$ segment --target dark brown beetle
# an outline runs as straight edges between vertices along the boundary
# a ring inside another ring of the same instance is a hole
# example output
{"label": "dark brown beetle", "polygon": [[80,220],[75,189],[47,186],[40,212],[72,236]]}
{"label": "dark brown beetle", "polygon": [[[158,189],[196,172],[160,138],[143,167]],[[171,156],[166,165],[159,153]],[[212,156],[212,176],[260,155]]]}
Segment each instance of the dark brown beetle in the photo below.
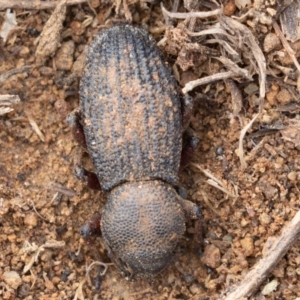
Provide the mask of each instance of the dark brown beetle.
{"label": "dark brown beetle", "polygon": [[[80,99],[81,111],[76,111],[69,116],[69,122],[73,124],[75,138],[86,146],[94,165],[96,175],[77,166],[76,173],[78,177],[86,180],[89,186],[107,191],[107,201],[101,217],[101,231],[105,245],[112,260],[126,276],[151,277],[159,272],[172,261],[178,243],[185,231],[185,217],[199,218],[199,208],[191,202],[182,199],[176,192],[180,162],[185,160],[198,142],[193,138],[186,148],[185,156],[181,156],[182,148],[182,136],[184,121],[191,112],[192,102],[187,98],[182,102],[174,79],[169,68],[164,62],[154,41],[144,30],[127,25],[114,27],[99,34],[89,48],[85,68],[80,87]],[[85,232],[97,222],[92,221],[84,228]],[[82,124],[84,134],[80,129]]]}

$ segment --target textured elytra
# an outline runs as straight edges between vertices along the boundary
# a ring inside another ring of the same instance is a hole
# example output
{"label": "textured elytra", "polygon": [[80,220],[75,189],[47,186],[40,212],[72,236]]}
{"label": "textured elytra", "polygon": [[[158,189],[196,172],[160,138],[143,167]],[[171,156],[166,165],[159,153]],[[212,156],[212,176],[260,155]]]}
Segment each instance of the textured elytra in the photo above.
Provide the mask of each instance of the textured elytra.
{"label": "textured elytra", "polygon": [[102,215],[102,223],[101,225],[103,238],[110,255],[119,268],[125,275],[132,274],[148,277],[156,274],[169,264],[172,260],[179,240],[185,231],[185,220],[183,210],[176,200],[178,196],[172,187],[159,181],[127,183],[116,188],[109,194],[105,208]]}
{"label": "textured elytra", "polygon": [[173,76],[161,57],[153,39],[144,30],[128,26],[118,26],[107,30],[100,34],[89,47],[85,69],[80,88],[80,98],[84,128],[88,149],[101,185],[104,190],[109,190],[123,182],[156,179],[160,179],[172,184],[177,184],[181,150],[182,146],[180,101]]}

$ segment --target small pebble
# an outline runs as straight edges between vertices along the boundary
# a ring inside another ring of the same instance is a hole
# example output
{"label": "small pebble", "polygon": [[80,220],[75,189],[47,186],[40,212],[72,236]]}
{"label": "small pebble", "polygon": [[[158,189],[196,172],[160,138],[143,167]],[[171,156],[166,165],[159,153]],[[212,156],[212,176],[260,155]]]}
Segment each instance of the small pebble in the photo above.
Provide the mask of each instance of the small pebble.
{"label": "small pebble", "polygon": [[202,293],[203,291],[200,285],[196,284],[192,284],[189,288],[190,292],[194,295],[198,295]]}
{"label": "small pebble", "polygon": [[224,154],[224,149],[220,146],[218,146],[215,151],[216,155],[219,155],[217,156],[222,155]]}
{"label": "small pebble", "polygon": [[31,228],[35,228],[33,227],[37,226],[37,222],[38,222],[36,213],[35,212],[31,212],[27,214],[26,215],[24,219],[24,224],[31,229]]}
{"label": "small pebble", "polygon": [[293,171],[291,172],[290,172],[287,176],[290,181],[295,182],[296,181],[298,176],[297,173],[298,172]]}
{"label": "small pebble", "polygon": [[70,41],[63,43],[60,49],[58,50],[55,61],[57,69],[60,70],[71,70],[73,63],[74,58],[73,57],[75,48],[75,44],[73,41]]}
{"label": "small pebble", "polygon": [[203,256],[201,259],[202,263],[214,269],[215,268],[217,268],[221,263],[221,257],[219,248],[211,244],[207,246],[206,245],[205,250]]}
{"label": "small pebble", "polygon": [[264,41],[263,47],[265,52],[272,52],[270,51],[277,49],[278,51],[281,47],[281,43],[280,40],[276,34],[274,33],[268,33],[265,38]]}
{"label": "small pebble", "polygon": [[283,89],[277,94],[276,98],[278,102],[282,104],[286,104],[290,103],[292,99],[290,94],[287,89]]}
{"label": "small pebble", "polygon": [[13,271],[5,271],[2,277],[5,283],[10,287],[14,289],[16,289],[22,284],[22,280],[20,276],[17,272]]}
{"label": "small pebble", "polygon": [[247,257],[252,255],[254,251],[254,246],[253,239],[250,237],[246,237],[240,241],[242,247],[244,251],[244,255]]}
{"label": "small pebble", "polygon": [[272,218],[267,214],[266,213],[262,213],[259,218],[260,221],[262,225],[267,225],[271,223],[272,222]]}

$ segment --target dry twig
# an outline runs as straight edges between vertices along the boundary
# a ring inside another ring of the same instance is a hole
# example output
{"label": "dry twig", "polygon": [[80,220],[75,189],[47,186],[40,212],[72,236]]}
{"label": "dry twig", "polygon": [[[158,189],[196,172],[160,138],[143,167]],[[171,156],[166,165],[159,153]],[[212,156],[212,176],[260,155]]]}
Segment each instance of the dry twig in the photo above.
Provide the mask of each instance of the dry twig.
{"label": "dry twig", "polygon": [[239,286],[233,292],[226,296],[225,300],[234,300],[242,298],[246,298],[250,297],[255,293],[262,283],[267,277],[272,270],[277,264],[281,258],[285,255],[292,245],[296,242],[298,237],[300,233],[300,211],[298,211],[292,220],[282,231],[280,237],[276,238],[271,246],[265,254],[265,255],[254,267],[245,277]]}

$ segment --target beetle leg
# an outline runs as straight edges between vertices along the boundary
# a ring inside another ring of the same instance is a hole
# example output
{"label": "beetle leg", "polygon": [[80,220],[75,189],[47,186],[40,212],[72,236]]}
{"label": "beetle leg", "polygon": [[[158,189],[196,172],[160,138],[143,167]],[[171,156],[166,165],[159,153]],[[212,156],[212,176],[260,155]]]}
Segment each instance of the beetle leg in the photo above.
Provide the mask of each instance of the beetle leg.
{"label": "beetle leg", "polygon": [[101,190],[101,188],[97,175],[93,172],[87,170],[83,168],[76,164],[74,172],[76,177],[81,180],[85,182],[88,187],[95,190]]}
{"label": "beetle leg", "polygon": [[186,218],[193,220],[197,220],[201,218],[202,214],[201,213],[201,208],[194,203],[188,200],[186,200],[180,197],[177,198],[179,198],[179,202],[181,206],[184,211]]}
{"label": "beetle leg", "polygon": [[[97,262],[101,260],[100,254],[98,250],[98,248],[95,242],[95,236],[101,236],[101,216],[99,213],[95,213],[90,219],[90,220],[85,223],[80,229],[80,233],[83,237],[89,249]],[[102,267],[99,267],[98,275],[102,274],[101,273]],[[96,286],[98,281],[98,280],[102,280],[97,275],[96,282]]]}
{"label": "beetle leg", "polygon": [[67,116],[66,121],[68,124],[68,125],[72,127],[72,131],[74,138],[78,143],[79,144],[86,149],[87,148],[86,141],[83,129],[83,127],[80,121],[81,121],[81,113],[80,109],[75,109]]}
{"label": "beetle leg", "polygon": [[99,213],[95,213],[90,219],[89,221],[88,221],[81,227],[80,232],[84,239],[89,241],[88,238],[93,235],[101,235],[101,225],[100,227],[101,216]]}
{"label": "beetle leg", "polygon": [[199,144],[199,139],[195,137],[185,137],[184,139],[182,152],[181,155],[180,168],[183,169],[188,165],[192,158],[194,153],[197,148]]}
{"label": "beetle leg", "polygon": [[182,186],[178,186],[177,185],[176,190],[179,196],[183,199],[187,199],[187,190]]}
{"label": "beetle leg", "polygon": [[195,220],[194,227],[194,231],[193,248],[198,251],[199,249],[203,244],[203,223],[201,210],[200,206],[198,206],[194,203],[188,200],[182,199],[181,197],[177,197],[179,198],[179,202],[184,211],[186,218],[190,219],[191,220]]}
{"label": "beetle leg", "polygon": [[189,125],[193,110],[194,101],[192,97],[191,97],[187,94],[185,94],[181,99],[181,103],[182,121],[182,126],[184,131],[188,126]]}

